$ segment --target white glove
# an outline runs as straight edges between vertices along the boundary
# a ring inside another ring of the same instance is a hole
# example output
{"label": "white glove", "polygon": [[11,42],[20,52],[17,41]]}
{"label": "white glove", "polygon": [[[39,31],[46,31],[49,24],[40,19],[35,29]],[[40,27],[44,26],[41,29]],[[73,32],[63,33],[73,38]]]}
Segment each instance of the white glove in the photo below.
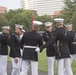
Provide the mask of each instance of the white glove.
{"label": "white glove", "polygon": [[40,50],[39,46],[38,48],[35,49],[36,52],[39,52]]}
{"label": "white glove", "polygon": [[18,57],[15,57],[15,63],[18,63],[19,59]]}

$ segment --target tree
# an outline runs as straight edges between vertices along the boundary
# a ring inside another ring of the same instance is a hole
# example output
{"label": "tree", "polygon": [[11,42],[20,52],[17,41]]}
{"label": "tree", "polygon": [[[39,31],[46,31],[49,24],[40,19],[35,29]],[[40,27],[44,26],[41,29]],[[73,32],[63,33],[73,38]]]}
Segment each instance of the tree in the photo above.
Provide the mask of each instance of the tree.
{"label": "tree", "polygon": [[[24,27],[26,30],[27,31],[31,29],[32,19],[32,17],[33,11],[29,10],[18,9],[16,10],[11,10],[5,14],[6,19],[7,17],[8,23],[11,27],[12,31],[14,31],[15,25],[16,24],[24,25]],[[34,15],[37,15],[35,12]]]}
{"label": "tree", "polygon": [[64,2],[65,6],[62,12],[62,15],[65,20],[65,23],[71,23],[71,19],[73,16],[73,14],[76,10],[76,0],[65,0]]}
{"label": "tree", "polygon": [[71,22],[73,25],[73,29],[76,30],[76,10],[73,14],[72,19],[71,17]]}
{"label": "tree", "polygon": [[3,26],[8,25],[8,22],[5,16],[4,15],[0,15],[0,31],[1,31]]}
{"label": "tree", "polygon": [[[32,17],[35,17],[35,20],[38,20],[44,23],[44,22],[51,21],[52,21],[52,18],[51,17],[46,15],[42,16],[38,16],[36,12],[37,11],[29,10],[18,9],[16,10],[10,10],[1,16],[0,17],[1,18],[0,21],[0,25],[9,25],[11,28],[11,32],[13,32],[15,28],[15,24],[17,24],[24,25],[24,29],[27,31],[31,30],[32,26]],[[44,26],[45,25],[41,26],[41,30],[44,30]]]}

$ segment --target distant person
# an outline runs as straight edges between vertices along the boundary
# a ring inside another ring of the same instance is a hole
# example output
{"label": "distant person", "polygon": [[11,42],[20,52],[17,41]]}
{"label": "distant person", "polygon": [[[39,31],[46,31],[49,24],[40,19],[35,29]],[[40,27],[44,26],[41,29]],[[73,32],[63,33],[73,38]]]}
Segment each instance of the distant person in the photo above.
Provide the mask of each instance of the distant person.
{"label": "distant person", "polygon": [[9,36],[10,26],[5,26],[3,27],[2,28],[2,33],[0,35],[0,75],[7,75],[7,63],[8,51],[8,45],[10,45],[9,40],[9,38],[10,34]]}
{"label": "distant person", "polygon": [[21,63],[21,57],[20,44],[20,36],[22,32],[23,26],[24,25],[20,25],[16,24],[15,31],[15,32],[11,34],[10,39],[10,54],[12,65],[13,69],[12,67],[12,71],[11,75],[20,75]]}
{"label": "distant person", "polygon": [[[48,75],[54,75],[54,62],[56,53],[54,45],[53,44],[49,46],[46,48],[46,53],[48,60]],[[43,34],[43,39],[45,42],[45,43],[50,39],[52,32],[52,24],[54,23],[50,22],[46,22],[44,23],[45,27],[45,32]]]}
{"label": "distant person", "polygon": [[64,65],[67,72],[67,75],[73,75],[72,70],[70,63],[70,53],[68,43],[70,38],[70,34],[68,30],[65,29],[63,25],[64,25],[63,21],[64,23],[64,19],[62,18],[57,18],[55,19],[54,20],[56,24],[57,29],[52,33],[51,37],[46,44],[41,46],[38,48],[37,47],[35,51],[37,51],[37,52],[42,50],[52,44],[56,41],[57,41],[57,51],[56,49],[57,53],[56,51],[57,56],[56,54],[57,64],[57,70],[58,74],[56,75],[64,75]]}
{"label": "distant person", "polygon": [[71,24],[67,24],[65,25],[66,29],[70,32],[70,39],[69,46],[71,57],[71,65],[74,59],[75,61],[76,55],[76,31],[73,31],[72,28],[73,25]]}
{"label": "distant person", "polygon": [[39,29],[40,25],[42,25],[42,22],[38,21],[33,21],[34,25],[31,31],[27,32],[26,31],[22,38],[21,43],[21,49],[25,49],[23,50],[22,63],[22,70],[20,74],[21,75],[28,75],[28,71],[30,66],[31,66],[32,74],[30,75],[38,75],[38,53],[34,50],[38,47],[36,46],[41,46],[43,43],[41,35],[38,33],[37,32]]}
{"label": "distant person", "polygon": [[[70,60],[72,65],[73,60],[75,60],[76,58],[76,31],[73,31],[72,28],[73,25],[71,24],[66,24],[65,27],[70,33],[70,37],[69,46],[71,56]],[[64,73],[64,75],[67,75],[67,72],[65,68]]]}

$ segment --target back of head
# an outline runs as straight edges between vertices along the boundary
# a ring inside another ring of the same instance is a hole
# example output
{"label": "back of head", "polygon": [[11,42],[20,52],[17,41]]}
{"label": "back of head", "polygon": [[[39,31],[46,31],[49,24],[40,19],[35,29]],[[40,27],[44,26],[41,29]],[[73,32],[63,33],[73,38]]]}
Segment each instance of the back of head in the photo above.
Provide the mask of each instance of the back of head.
{"label": "back of head", "polygon": [[38,31],[40,26],[43,24],[42,22],[38,21],[33,21],[34,27],[33,25],[32,30],[34,30]]}

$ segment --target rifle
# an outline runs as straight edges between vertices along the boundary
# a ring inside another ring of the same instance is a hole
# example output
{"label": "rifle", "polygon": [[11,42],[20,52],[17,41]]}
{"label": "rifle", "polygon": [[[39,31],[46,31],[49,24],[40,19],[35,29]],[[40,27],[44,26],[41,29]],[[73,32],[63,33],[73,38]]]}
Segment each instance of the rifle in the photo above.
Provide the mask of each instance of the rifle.
{"label": "rifle", "polygon": [[14,34],[18,42],[19,41],[20,43],[20,38],[15,34]]}
{"label": "rifle", "polygon": [[59,41],[57,41],[56,48],[56,59],[59,59],[61,56],[61,54],[59,50]]}
{"label": "rifle", "polygon": [[74,39],[72,43],[72,44],[76,44],[76,32],[75,34]]}

